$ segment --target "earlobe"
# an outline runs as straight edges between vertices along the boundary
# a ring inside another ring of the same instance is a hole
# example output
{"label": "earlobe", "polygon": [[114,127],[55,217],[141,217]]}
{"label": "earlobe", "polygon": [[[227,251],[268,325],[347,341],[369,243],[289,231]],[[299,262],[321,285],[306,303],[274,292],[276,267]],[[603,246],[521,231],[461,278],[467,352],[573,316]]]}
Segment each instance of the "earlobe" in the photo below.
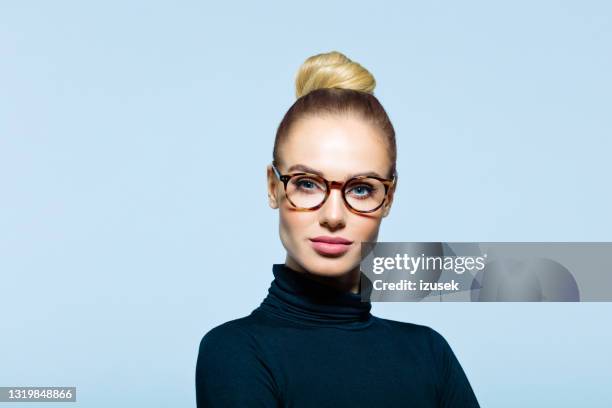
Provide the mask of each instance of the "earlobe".
{"label": "earlobe", "polygon": [[385,206],[384,207],[382,217],[387,217],[390,211],[391,206],[390,204]]}
{"label": "earlobe", "polygon": [[269,206],[273,209],[277,209],[278,207],[278,205],[276,199],[270,194],[268,194],[269,202]]}

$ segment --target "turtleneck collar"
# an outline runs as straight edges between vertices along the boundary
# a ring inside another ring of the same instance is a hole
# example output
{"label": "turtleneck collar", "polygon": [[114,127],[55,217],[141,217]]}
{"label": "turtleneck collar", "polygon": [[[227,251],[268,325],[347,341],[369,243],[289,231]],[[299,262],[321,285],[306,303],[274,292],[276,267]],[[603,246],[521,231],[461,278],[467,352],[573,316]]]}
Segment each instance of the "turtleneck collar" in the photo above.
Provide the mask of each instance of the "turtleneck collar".
{"label": "turtleneck collar", "polygon": [[361,272],[361,283],[365,283],[363,293],[345,292],[312,279],[308,275],[296,271],[283,264],[273,264],[273,271],[274,278],[269,289],[268,294],[258,309],[295,322],[316,326],[334,326],[346,328],[357,328],[369,325],[372,321],[370,296],[372,288],[372,282]]}

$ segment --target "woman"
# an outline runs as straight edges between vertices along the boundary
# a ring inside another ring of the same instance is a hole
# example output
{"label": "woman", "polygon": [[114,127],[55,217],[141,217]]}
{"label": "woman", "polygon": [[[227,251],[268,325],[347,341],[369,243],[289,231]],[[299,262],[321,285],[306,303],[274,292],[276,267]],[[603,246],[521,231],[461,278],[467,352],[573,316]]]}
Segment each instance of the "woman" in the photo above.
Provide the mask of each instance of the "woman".
{"label": "woman", "polygon": [[360,270],[360,242],[376,241],[381,221],[389,214],[397,184],[395,132],[386,112],[373,94],[375,80],[367,70],[337,51],[309,57],[300,68],[296,80],[297,100],[285,115],[277,130],[272,163],[267,169],[269,206],[280,211],[280,238],[287,252],[285,263],[272,265],[274,278],[262,304],[248,316],[225,323],[210,330],[201,341],[196,370],[197,407],[391,407],[480,407],[465,374],[449,345],[441,335],[429,327],[379,318],[370,314],[371,303],[361,298],[371,290],[371,282]]}

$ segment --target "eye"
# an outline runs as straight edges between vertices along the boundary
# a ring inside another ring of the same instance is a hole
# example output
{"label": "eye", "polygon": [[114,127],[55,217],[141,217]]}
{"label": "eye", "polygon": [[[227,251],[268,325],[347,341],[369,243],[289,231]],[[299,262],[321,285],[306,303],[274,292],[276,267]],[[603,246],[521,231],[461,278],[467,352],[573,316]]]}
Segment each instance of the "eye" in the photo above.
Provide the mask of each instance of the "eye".
{"label": "eye", "polygon": [[324,191],[325,189],[324,185],[322,185],[321,181],[312,178],[306,177],[302,177],[291,181],[292,183],[297,190],[304,192],[313,192]]}
{"label": "eye", "polygon": [[372,186],[368,184],[360,184],[352,186],[346,191],[349,193],[354,197],[360,199],[368,198],[372,196],[374,193],[376,189]]}

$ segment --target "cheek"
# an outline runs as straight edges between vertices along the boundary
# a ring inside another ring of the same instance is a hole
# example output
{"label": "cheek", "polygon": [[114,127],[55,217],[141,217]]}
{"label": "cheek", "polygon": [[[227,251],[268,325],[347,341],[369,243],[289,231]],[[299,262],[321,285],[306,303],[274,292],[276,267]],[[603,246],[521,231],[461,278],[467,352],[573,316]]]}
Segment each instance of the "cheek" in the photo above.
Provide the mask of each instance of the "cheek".
{"label": "cheek", "polygon": [[379,230],[381,222],[381,217],[371,217],[373,218],[357,216],[357,219],[352,220],[352,224],[350,229],[355,235],[354,239],[361,241],[375,241],[378,235]]}
{"label": "cheek", "polygon": [[311,231],[316,221],[315,213],[293,211],[286,208],[281,208],[279,212],[280,214],[280,226],[281,234],[284,239],[294,242],[307,238],[308,231]]}

